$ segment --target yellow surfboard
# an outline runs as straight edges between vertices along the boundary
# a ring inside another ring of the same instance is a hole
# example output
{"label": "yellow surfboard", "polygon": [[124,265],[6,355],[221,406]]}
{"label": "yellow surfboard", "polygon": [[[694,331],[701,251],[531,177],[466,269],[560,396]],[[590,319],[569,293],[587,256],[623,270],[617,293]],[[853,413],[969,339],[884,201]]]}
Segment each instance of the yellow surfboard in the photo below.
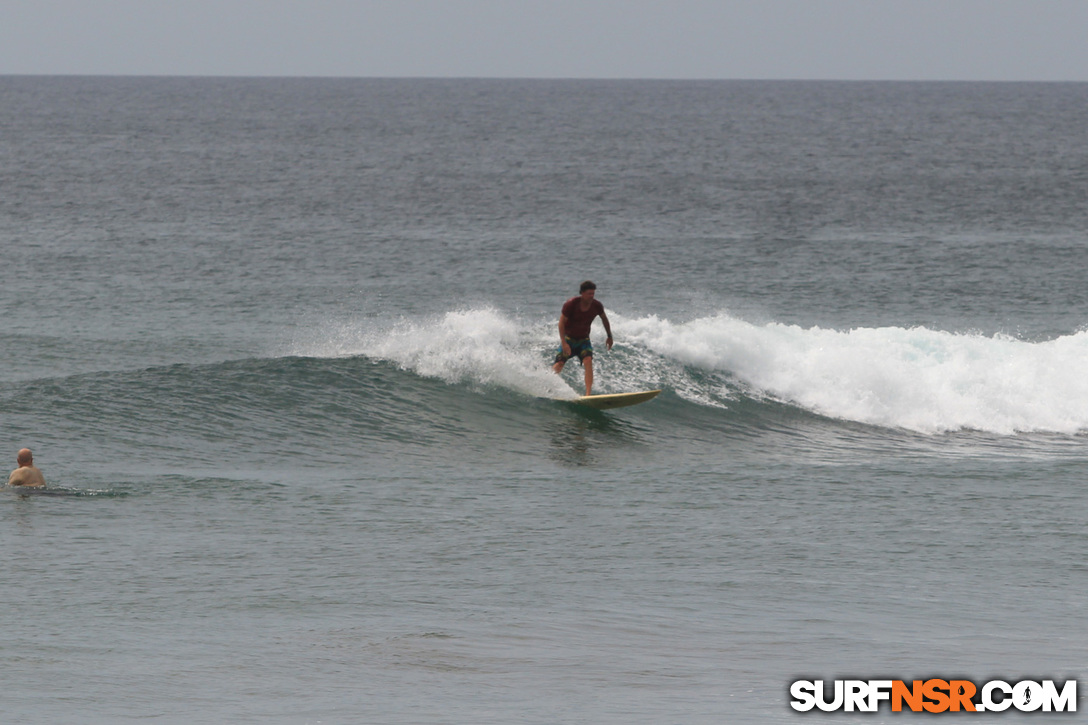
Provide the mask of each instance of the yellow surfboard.
{"label": "yellow surfboard", "polygon": [[650,400],[658,395],[662,390],[652,390],[635,392],[584,396],[576,398],[571,402],[601,410],[623,407],[639,404]]}

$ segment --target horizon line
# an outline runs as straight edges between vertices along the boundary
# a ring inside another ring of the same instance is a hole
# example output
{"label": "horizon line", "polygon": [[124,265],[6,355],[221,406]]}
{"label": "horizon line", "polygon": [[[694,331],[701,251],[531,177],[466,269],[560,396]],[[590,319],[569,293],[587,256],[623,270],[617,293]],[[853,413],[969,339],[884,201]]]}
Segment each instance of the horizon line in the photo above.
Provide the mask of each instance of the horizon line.
{"label": "horizon line", "polygon": [[1023,79],[918,78],[914,79],[894,78],[715,77],[633,76],[500,76],[474,75],[393,75],[251,74],[218,73],[212,74],[164,73],[100,73],[0,72],[0,78],[49,78],[216,79],[259,80],[402,80],[439,81],[525,81],[648,82],[773,82],[796,83],[938,83],[962,84],[975,83],[1000,84],[1087,84],[1087,80]]}

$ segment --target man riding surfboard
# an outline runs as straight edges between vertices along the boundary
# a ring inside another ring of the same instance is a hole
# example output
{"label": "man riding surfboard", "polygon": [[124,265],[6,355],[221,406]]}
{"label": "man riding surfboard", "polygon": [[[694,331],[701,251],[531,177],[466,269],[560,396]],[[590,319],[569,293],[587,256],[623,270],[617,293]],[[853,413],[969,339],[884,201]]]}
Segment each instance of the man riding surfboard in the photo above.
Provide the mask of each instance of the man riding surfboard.
{"label": "man riding surfboard", "polygon": [[593,383],[592,345],[590,341],[590,329],[595,318],[600,317],[607,335],[606,346],[611,351],[613,340],[610,325],[602,303],[595,299],[596,284],[588,280],[580,284],[580,295],[571,298],[564,303],[558,323],[558,328],[561,344],[552,369],[557,375],[562,371],[567,361],[572,357],[577,355],[584,369],[585,385],[585,395],[590,397]]}

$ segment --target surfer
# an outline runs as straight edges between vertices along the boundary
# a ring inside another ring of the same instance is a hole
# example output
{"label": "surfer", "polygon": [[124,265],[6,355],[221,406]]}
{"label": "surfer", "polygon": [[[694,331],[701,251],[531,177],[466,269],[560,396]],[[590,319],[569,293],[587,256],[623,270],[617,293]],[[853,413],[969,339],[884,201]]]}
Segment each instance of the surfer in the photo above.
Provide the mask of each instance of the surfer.
{"label": "surfer", "polygon": [[8,482],[8,486],[44,487],[46,483],[40,470],[33,463],[33,456],[30,449],[25,448],[18,451],[17,458],[18,468],[11,472]]}
{"label": "surfer", "polygon": [[593,368],[592,361],[593,351],[590,339],[590,331],[592,323],[596,317],[600,317],[607,334],[606,346],[611,351],[613,340],[610,325],[602,303],[595,299],[596,284],[588,280],[580,284],[580,295],[569,299],[564,303],[558,323],[561,344],[553,366],[553,371],[559,375],[568,359],[577,355],[584,369],[585,383],[585,396],[591,395],[593,380]]}

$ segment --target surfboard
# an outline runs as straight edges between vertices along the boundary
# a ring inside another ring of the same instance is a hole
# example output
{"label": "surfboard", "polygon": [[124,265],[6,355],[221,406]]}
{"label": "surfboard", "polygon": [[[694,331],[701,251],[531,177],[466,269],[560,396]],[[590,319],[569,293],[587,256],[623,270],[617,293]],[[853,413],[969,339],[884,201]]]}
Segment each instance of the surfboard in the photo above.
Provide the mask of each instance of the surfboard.
{"label": "surfboard", "polygon": [[575,398],[572,402],[600,410],[605,410],[636,405],[651,400],[659,394],[661,390],[637,391],[636,392],[583,396]]}

